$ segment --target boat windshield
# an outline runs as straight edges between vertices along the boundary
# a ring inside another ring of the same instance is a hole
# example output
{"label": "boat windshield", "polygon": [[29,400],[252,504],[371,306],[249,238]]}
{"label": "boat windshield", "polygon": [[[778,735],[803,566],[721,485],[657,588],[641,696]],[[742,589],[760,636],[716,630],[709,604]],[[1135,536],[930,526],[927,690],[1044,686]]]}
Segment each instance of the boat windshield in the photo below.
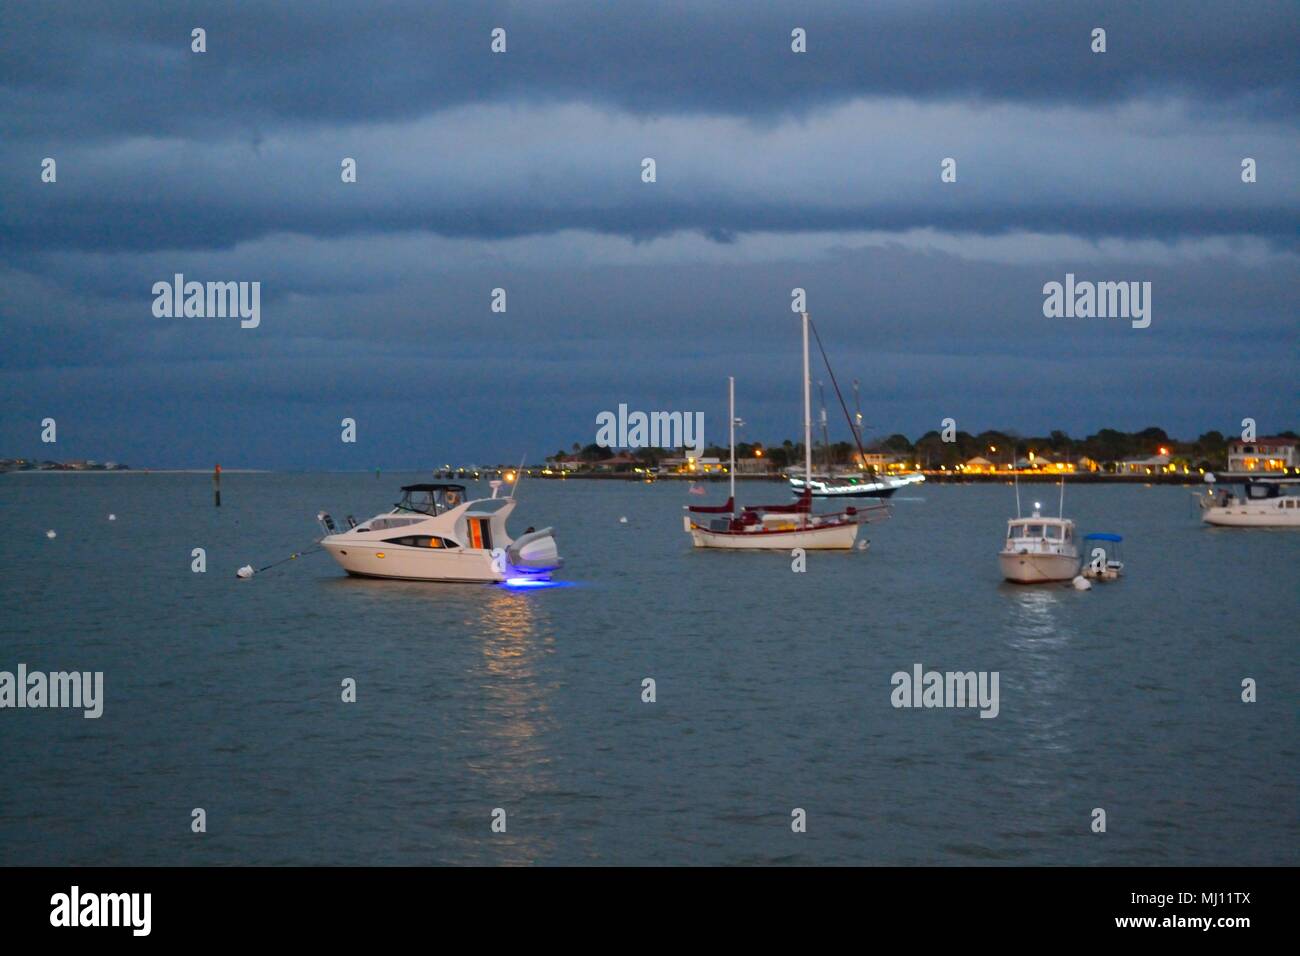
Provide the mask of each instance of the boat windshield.
{"label": "boat windshield", "polygon": [[408,485],[402,488],[403,497],[395,506],[397,510],[413,512],[435,516],[460,505],[465,501],[465,487],[460,485],[431,485]]}
{"label": "boat windshield", "polygon": [[1058,525],[1048,525],[1046,528],[1046,538],[1054,540],[1060,540],[1062,536],[1062,528]]}

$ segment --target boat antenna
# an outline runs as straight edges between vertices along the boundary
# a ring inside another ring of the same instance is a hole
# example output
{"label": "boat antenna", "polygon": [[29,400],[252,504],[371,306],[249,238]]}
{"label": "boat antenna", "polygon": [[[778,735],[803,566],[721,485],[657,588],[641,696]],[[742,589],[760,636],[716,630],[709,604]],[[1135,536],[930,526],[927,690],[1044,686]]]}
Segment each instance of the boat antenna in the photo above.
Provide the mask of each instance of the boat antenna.
{"label": "boat antenna", "polygon": [[852,383],[855,400],[855,406],[853,426],[854,434],[859,434],[862,428],[863,418],[860,408],[859,380],[855,378]]}
{"label": "boat antenna", "polygon": [[[812,330],[817,343],[838,400],[853,433],[861,461],[865,464],[866,457],[857,428],[853,428],[853,422],[849,415],[848,409],[838,385],[821,340],[814,326]],[[811,326],[811,321],[805,313],[806,324]],[[805,340],[807,336],[807,325],[805,329]],[[874,466],[870,471],[875,474]]]}
{"label": "boat antenna", "polygon": [[[803,369],[803,377],[805,458],[804,495],[811,496],[812,466],[811,433],[811,405],[809,359],[809,330],[811,322],[809,314],[805,312],[802,315]],[[807,527],[808,512],[801,512],[801,527]]]}
{"label": "boat antenna", "polygon": [[1012,455],[1011,466],[1013,473],[1013,481],[1015,486],[1015,490],[1017,509],[1017,516],[1018,520],[1022,516],[1021,511],[1021,506],[1018,483],[1018,472],[1016,468],[1015,451],[1015,444],[1013,441],[1012,446]]}
{"label": "boat antenna", "polygon": [[730,451],[729,472],[730,486],[729,488],[733,519],[735,515],[735,431],[736,420],[734,396],[734,377],[729,377],[729,443]]}
{"label": "boat antenna", "polygon": [[1064,487],[1065,486],[1064,475],[1062,475],[1060,486],[1060,499],[1058,507],[1058,517],[1063,518],[1063,509]]}
{"label": "boat antenna", "polygon": [[820,416],[820,422],[822,437],[823,451],[828,476],[831,469],[831,455],[829,441],[828,422],[824,391],[824,383],[819,379],[818,383]]}
{"label": "boat antenna", "polygon": [[516,472],[516,476],[515,480],[512,484],[511,492],[508,499],[512,500],[515,498],[515,494],[519,485],[522,481],[524,474],[524,463],[526,460],[526,453],[521,458],[521,462]]}

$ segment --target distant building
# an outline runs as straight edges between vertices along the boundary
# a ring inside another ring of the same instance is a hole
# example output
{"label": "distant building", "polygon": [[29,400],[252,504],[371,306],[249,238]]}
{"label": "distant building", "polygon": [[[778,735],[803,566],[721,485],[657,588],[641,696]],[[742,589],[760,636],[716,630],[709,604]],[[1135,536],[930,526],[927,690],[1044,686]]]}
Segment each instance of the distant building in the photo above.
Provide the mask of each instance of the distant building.
{"label": "distant building", "polygon": [[1166,454],[1160,454],[1143,458],[1126,459],[1117,463],[1117,471],[1122,474],[1156,474],[1167,470],[1170,463],[1170,456]]}
{"label": "distant building", "polygon": [[992,472],[996,470],[995,464],[986,458],[980,456],[976,456],[964,462],[963,470],[975,472]]}
{"label": "distant building", "polygon": [[737,474],[767,474],[770,470],[769,460],[765,457],[754,457],[737,458],[736,467]]}
{"label": "distant building", "polygon": [[716,457],[698,457],[684,457],[666,458],[661,461],[659,469],[660,473],[693,474],[720,474],[725,473],[726,466]]}
{"label": "distant building", "polygon": [[874,469],[878,471],[885,471],[892,465],[898,465],[906,460],[895,454],[880,452],[867,452],[861,455],[854,455],[854,460],[860,460],[865,467]]}
{"label": "distant building", "polygon": [[1277,437],[1260,437],[1255,442],[1231,441],[1228,447],[1228,472],[1279,471],[1300,467],[1300,448],[1296,439]]}
{"label": "distant building", "polygon": [[639,460],[627,452],[621,452],[607,459],[598,460],[595,464],[595,469],[599,471],[625,471],[642,464]]}
{"label": "distant building", "polygon": [[556,455],[546,459],[546,464],[551,470],[572,473],[580,470],[584,463],[579,457],[570,455]]}

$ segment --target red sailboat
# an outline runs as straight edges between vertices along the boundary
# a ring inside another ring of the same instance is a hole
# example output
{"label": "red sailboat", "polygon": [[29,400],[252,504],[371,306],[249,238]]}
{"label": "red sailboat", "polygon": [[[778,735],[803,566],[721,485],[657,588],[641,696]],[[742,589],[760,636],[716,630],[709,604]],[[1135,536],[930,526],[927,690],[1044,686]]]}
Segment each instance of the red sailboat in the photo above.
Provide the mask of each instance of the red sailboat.
{"label": "red sailboat", "polygon": [[[813,512],[811,495],[806,491],[794,503],[737,507],[735,495],[735,427],[734,378],[729,378],[730,496],[725,504],[717,506],[685,506],[684,527],[695,547],[743,550],[790,550],[796,548],[824,550],[852,550],[860,525],[873,517],[888,516],[888,508],[884,504],[864,509],[849,507],[839,512],[820,514]],[[806,474],[811,473],[811,417],[809,359],[809,315],[803,316],[803,371]]]}

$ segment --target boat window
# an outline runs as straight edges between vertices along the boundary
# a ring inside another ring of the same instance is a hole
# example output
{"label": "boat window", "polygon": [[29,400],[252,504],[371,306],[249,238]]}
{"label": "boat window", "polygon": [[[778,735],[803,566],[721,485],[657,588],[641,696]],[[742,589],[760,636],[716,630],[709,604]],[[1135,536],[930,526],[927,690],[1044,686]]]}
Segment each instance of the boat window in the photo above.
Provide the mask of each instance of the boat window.
{"label": "boat window", "polygon": [[1016,538],[1024,537],[1024,525],[1013,525],[1010,530],[1009,537]]}
{"label": "boat window", "polygon": [[1042,537],[1044,532],[1043,525],[1027,525],[1027,536],[1031,538],[1038,538]]}
{"label": "boat window", "polygon": [[1050,525],[1046,527],[1046,537],[1053,540],[1059,540],[1062,536],[1061,532],[1062,530],[1060,526]]}
{"label": "boat window", "polygon": [[459,547],[455,541],[436,536],[422,535],[417,535],[388,539],[384,539],[386,543],[412,547],[445,548],[454,548]]}

